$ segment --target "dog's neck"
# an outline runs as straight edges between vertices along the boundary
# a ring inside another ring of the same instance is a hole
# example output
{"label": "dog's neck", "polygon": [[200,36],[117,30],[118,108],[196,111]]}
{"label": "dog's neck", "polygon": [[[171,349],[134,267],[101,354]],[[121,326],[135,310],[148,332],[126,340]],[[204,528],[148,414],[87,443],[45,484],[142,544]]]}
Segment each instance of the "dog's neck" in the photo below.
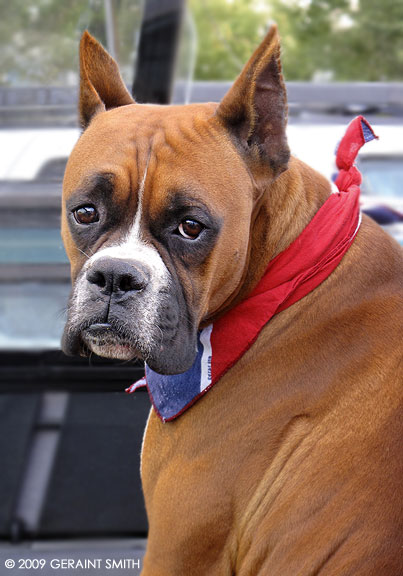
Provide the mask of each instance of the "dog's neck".
{"label": "dog's neck", "polygon": [[262,277],[269,262],[292,243],[299,235],[312,219],[315,214],[331,194],[331,186],[329,181],[297,158],[291,158],[289,168],[266,189],[253,223],[250,241],[250,248],[249,259],[244,278],[239,288],[220,310],[203,325],[215,320],[248,296]]}
{"label": "dog's neck", "polygon": [[[249,267],[253,269],[254,265],[261,264],[264,269],[268,262],[289,246],[300,234],[327,199],[331,193],[331,186],[329,181],[297,158],[291,158],[289,169],[277,179],[267,191],[257,217],[252,238],[252,247]],[[261,275],[252,271],[253,281],[257,282]],[[252,252],[258,253],[258,258]]]}

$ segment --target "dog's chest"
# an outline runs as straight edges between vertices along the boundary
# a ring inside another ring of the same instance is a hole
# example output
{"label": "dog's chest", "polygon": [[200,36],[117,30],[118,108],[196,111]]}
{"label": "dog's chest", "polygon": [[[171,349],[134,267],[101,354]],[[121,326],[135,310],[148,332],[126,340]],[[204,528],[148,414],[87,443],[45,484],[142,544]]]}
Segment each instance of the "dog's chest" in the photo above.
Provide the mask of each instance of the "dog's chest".
{"label": "dog's chest", "polygon": [[[257,382],[263,383],[268,368],[261,365],[255,369],[253,382],[250,377],[250,366],[248,361],[239,364],[193,407],[173,422],[163,424],[153,412],[147,427],[142,458],[142,480],[150,526],[149,542],[147,554],[155,562],[157,557],[164,561],[165,574],[178,573],[178,560],[192,567],[191,572],[184,570],[183,574],[231,575],[233,560],[238,554],[239,539],[245,516],[258,486],[270,467],[274,479],[286,455],[279,454],[278,466],[275,462],[284,424],[290,417],[288,411],[275,390],[269,391],[264,384],[256,391]],[[292,442],[298,443],[305,422],[299,421],[291,432]],[[175,565],[168,569],[169,558],[174,558]],[[166,539],[165,534],[173,534],[172,538]],[[171,551],[162,550],[167,545]],[[278,407],[273,414],[273,405]]]}

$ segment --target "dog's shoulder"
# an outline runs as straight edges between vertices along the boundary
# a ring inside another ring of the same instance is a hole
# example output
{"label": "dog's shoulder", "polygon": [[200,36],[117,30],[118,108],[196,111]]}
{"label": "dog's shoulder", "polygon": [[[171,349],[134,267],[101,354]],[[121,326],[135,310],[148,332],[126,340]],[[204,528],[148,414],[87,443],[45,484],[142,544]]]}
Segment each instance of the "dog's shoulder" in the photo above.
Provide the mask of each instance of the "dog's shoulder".
{"label": "dog's shoulder", "polygon": [[403,251],[397,242],[369,217],[363,215],[361,228],[351,249],[345,258],[346,262],[341,267],[341,280],[348,281],[344,291],[348,291],[360,306],[367,309],[374,319],[378,318],[382,325],[390,330],[390,338],[394,334],[399,338],[403,316],[403,300],[402,296],[403,280]]}
{"label": "dog's shoulder", "polygon": [[370,268],[372,277],[376,271],[379,276],[378,280],[391,286],[396,286],[400,291],[402,288],[403,272],[403,251],[401,246],[377,224],[369,216],[363,215],[361,228],[357,237],[357,243],[361,253],[360,264],[361,268]]}

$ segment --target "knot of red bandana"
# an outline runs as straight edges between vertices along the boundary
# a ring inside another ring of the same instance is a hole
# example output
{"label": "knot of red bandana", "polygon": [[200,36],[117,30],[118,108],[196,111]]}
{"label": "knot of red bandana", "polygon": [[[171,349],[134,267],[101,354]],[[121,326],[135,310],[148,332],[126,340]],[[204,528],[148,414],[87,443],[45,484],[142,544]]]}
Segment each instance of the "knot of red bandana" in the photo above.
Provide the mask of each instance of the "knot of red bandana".
{"label": "knot of red bandana", "polygon": [[352,186],[360,186],[362,179],[361,172],[353,165],[359,151],[364,144],[378,137],[374,133],[372,128],[366,119],[362,116],[357,116],[349,125],[342,139],[339,144],[336,154],[336,164],[339,171],[338,175],[335,181],[336,185],[340,191],[346,191]]}

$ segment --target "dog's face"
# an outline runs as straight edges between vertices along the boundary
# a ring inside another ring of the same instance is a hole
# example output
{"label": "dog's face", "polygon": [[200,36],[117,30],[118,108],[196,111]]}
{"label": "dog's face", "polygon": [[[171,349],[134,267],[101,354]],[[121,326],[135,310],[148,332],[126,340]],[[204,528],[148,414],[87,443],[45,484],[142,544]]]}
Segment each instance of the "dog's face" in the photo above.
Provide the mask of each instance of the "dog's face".
{"label": "dog's face", "polygon": [[[213,104],[172,107],[139,105],[132,102],[119,77],[115,63],[87,33],[81,44],[81,118],[85,129],[72,153],[67,165],[63,187],[62,235],[71,264],[73,286],[62,349],[71,354],[87,354],[92,351],[101,356],[124,359],[143,358],[154,371],[167,374],[183,372],[190,367],[196,354],[196,339],[200,324],[209,320],[232,301],[239,292],[248,264],[250,229],[259,195],[259,175],[262,171],[261,150],[252,150],[250,130],[244,129],[245,118],[236,123],[230,115],[241,111],[227,99],[219,108]],[[287,145],[270,162],[264,178],[272,178],[286,167]]]}
{"label": "dog's face", "polygon": [[133,104],[100,114],[82,135],[69,160],[64,183],[63,237],[72,266],[74,285],[64,340],[64,348],[71,353],[91,350],[101,356],[129,359],[141,354],[156,371],[174,372],[186,369],[194,360],[197,330],[201,321],[219,309],[240,283],[246,263],[253,193],[251,180],[243,163],[214,120],[214,106],[167,108]]}

